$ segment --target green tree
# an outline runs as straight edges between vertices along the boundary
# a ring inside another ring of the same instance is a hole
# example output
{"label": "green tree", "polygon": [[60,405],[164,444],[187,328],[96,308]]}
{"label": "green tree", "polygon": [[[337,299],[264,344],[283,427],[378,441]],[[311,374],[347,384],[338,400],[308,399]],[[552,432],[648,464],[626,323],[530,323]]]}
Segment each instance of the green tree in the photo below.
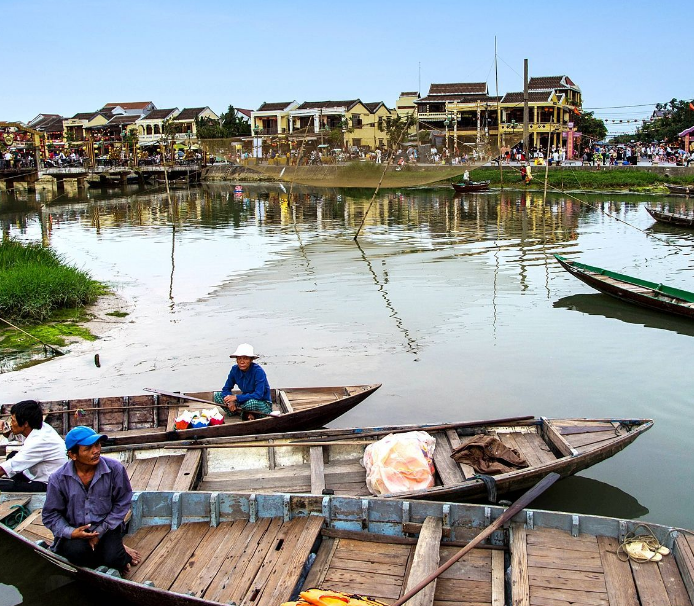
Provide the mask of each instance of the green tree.
{"label": "green tree", "polygon": [[225,138],[226,134],[222,126],[219,121],[208,117],[204,117],[200,118],[196,118],[196,131],[198,139],[210,139]]}
{"label": "green tree", "polygon": [[415,123],[415,118],[410,115],[406,116],[398,115],[394,118],[386,118],[385,128],[387,139],[387,143],[389,150],[403,144],[407,138],[408,133],[411,127],[413,127]]}
{"label": "green tree", "polygon": [[246,135],[250,135],[251,131],[250,124],[241,117],[233,105],[229,105],[227,112],[222,114],[220,118],[222,128],[225,137],[230,137]]}
{"label": "green tree", "polygon": [[646,123],[637,132],[635,138],[644,142],[651,141],[663,141],[671,143],[678,143],[678,133],[694,125],[694,111],[690,102],[673,98],[669,102],[656,104],[656,109],[663,112],[663,116]]}
{"label": "green tree", "polygon": [[574,121],[576,128],[582,135],[584,144],[591,142],[603,140],[607,134],[608,130],[603,120],[594,117],[594,112],[584,112],[575,117]]}

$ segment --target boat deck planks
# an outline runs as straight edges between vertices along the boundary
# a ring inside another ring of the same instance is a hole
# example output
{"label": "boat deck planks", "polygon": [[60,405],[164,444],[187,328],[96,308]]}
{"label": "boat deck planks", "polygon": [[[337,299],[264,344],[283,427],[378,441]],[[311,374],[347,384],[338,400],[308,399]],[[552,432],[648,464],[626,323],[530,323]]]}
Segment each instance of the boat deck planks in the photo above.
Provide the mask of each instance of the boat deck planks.
{"label": "boat deck planks", "polygon": [[451,458],[452,450],[452,446],[447,436],[444,432],[435,432],[432,437],[436,439],[436,445],[434,451],[434,463],[441,482],[445,486],[449,486],[459,484],[464,481],[465,478],[461,469],[455,461]]}
{"label": "boat deck planks", "polygon": [[192,490],[201,461],[201,451],[188,450],[185,455],[168,455],[156,457],[136,459],[127,464],[126,468],[134,491],[154,490],[165,491],[179,491]]}
{"label": "boat deck planks", "polygon": [[[440,554],[440,544],[442,536],[442,518],[426,517],[411,562],[407,577],[405,588],[405,594],[438,569]],[[408,601],[408,606],[432,606],[437,585],[440,579],[436,579]]]}

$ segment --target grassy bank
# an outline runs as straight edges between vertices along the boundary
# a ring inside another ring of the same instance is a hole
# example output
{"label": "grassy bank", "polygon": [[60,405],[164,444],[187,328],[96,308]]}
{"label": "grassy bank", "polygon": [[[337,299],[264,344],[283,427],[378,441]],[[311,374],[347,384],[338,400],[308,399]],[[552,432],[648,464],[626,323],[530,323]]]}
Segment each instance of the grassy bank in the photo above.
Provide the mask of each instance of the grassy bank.
{"label": "grassy bank", "polygon": [[[548,185],[553,188],[562,189],[573,189],[602,191],[609,190],[623,190],[641,192],[668,192],[663,184],[668,183],[694,185],[694,175],[669,176],[643,170],[585,170],[577,169],[570,166],[550,168],[548,174]],[[491,180],[491,187],[499,187],[501,183],[499,167],[482,167],[471,171],[470,175],[472,180]],[[526,187],[521,180],[519,167],[509,166],[503,166],[504,186],[509,187]],[[544,188],[545,166],[532,166],[533,181],[528,187],[534,189]]]}
{"label": "grassy bank", "polygon": [[82,307],[95,301],[105,290],[101,284],[93,280],[87,273],[67,264],[53,250],[37,244],[25,244],[9,239],[0,243],[0,317],[15,323],[37,323],[46,321],[60,310]]}

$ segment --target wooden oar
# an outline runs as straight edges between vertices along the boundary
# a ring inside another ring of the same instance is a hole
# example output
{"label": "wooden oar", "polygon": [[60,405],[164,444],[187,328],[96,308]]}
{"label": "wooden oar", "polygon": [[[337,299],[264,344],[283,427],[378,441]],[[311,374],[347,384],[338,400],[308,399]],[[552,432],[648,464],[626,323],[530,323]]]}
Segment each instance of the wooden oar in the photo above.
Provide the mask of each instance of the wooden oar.
{"label": "wooden oar", "polygon": [[[186,408],[190,406],[186,404],[154,404],[150,405],[135,405],[127,407],[123,406],[117,407],[92,407],[75,409],[57,410],[50,410],[43,413],[45,419],[46,416],[68,413],[74,413],[94,411],[108,412],[126,410],[131,410],[146,409],[150,410],[154,408],[171,408],[173,407]],[[0,418],[6,418],[11,416],[9,413],[8,414],[0,415]]]}
{"label": "wooden oar", "polygon": [[559,479],[560,475],[556,473],[550,473],[537,484],[523,495],[516,501],[500,516],[491,525],[486,528],[457,553],[430,575],[392,604],[391,606],[401,606],[449,568],[475,547],[528,505],[536,498]]}

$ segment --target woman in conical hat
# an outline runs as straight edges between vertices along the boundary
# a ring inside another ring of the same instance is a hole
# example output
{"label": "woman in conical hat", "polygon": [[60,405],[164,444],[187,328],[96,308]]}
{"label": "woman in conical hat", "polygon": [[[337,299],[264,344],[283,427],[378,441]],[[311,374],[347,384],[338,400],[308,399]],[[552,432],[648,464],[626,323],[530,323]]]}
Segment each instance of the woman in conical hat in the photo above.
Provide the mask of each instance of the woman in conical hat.
{"label": "woman in conical hat", "polygon": [[[258,358],[251,344],[243,343],[229,356],[236,359],[236,363],[232,366],[225,384],[221,392],[215,392],[215,400],[227,407],[232,412],[239,411],[245,421],[255,419],[258,414],[269,415],[272,411],[271,391],[265,371],[254,361]],[[233,394],[232,390],[235,386],[239,388],[241,394]]]}

